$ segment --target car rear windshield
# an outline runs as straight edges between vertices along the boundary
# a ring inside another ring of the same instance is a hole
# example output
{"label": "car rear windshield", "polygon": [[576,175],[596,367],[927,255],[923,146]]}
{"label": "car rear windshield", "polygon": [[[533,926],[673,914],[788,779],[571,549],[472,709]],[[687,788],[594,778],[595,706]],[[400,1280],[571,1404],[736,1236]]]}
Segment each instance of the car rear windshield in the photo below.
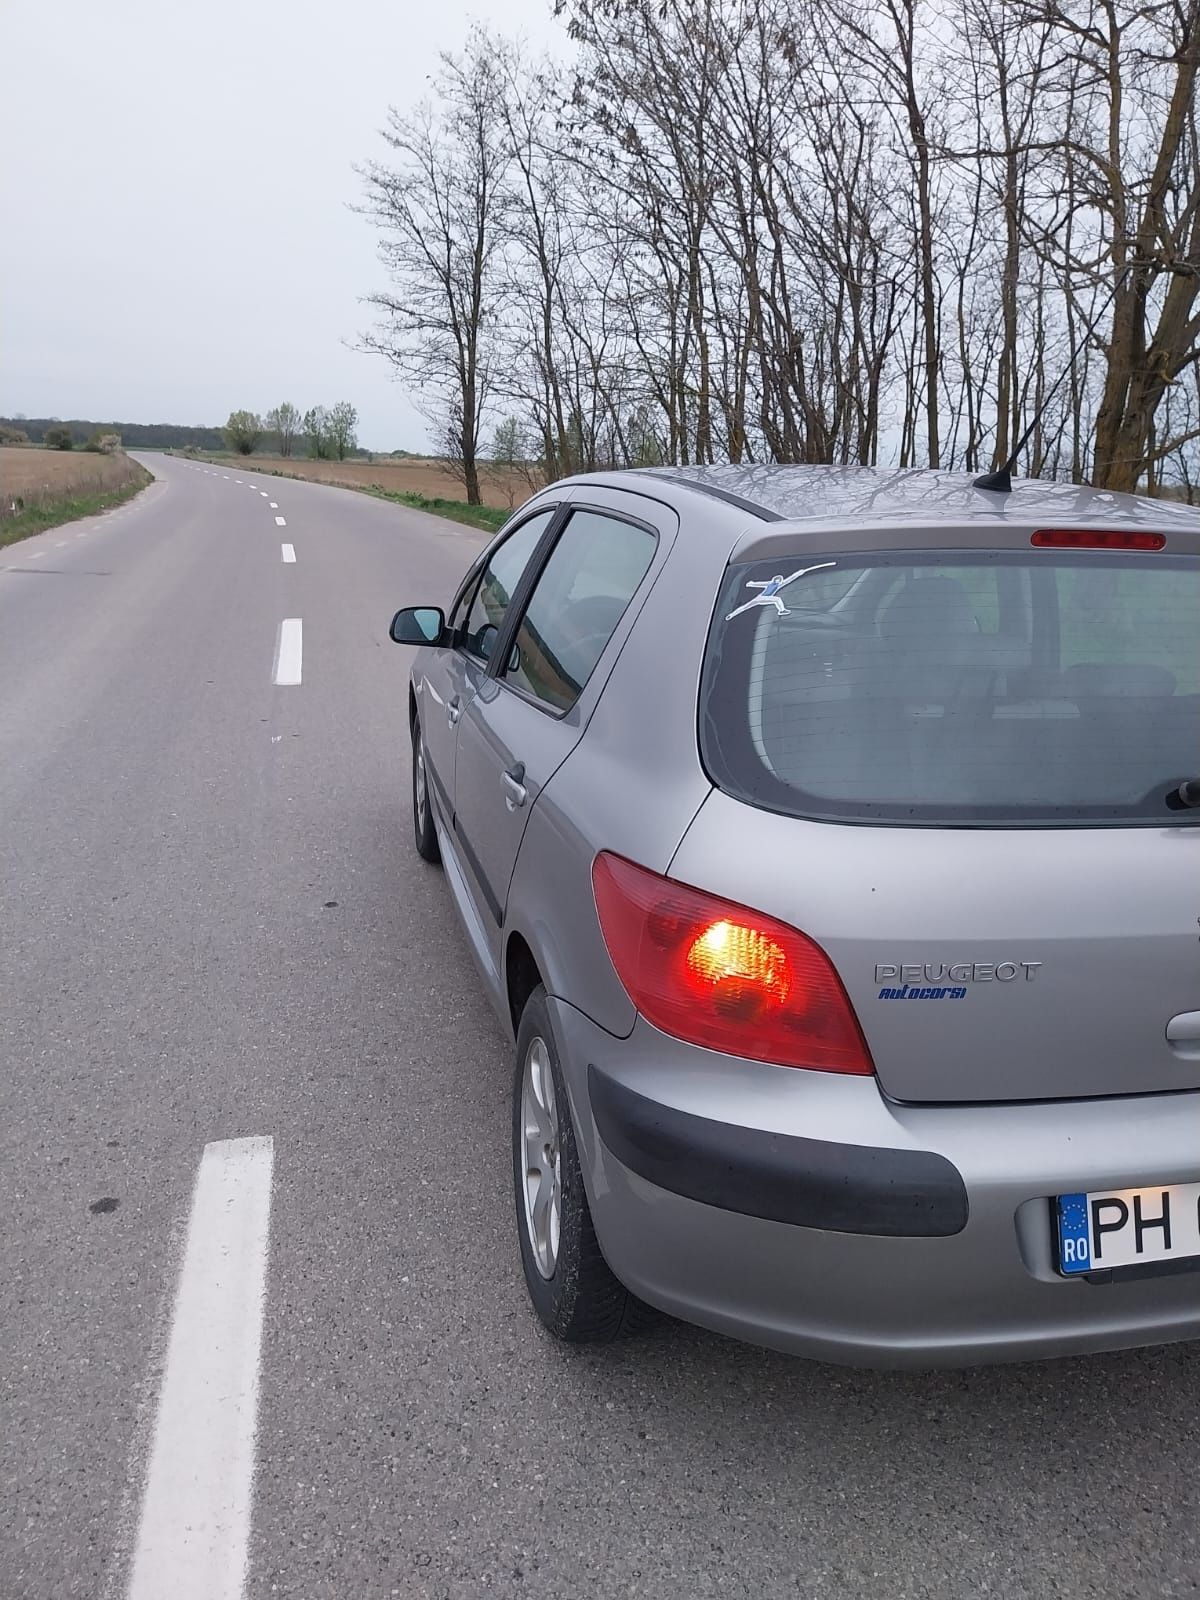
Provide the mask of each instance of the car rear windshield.
{"label": "car rear windshield", "polygon": [[714,616],[701,688],[700,735],[705,765],[717,786],[759,807],[819,819],[937,825],[1155,824],[1200,822],[1200,808],[1182,808],[1177,791],[1184,780],[1200,777],[1200,562],[1157,553],[1042,552],[937,551],[824,556],[807,553],[729,568]]}

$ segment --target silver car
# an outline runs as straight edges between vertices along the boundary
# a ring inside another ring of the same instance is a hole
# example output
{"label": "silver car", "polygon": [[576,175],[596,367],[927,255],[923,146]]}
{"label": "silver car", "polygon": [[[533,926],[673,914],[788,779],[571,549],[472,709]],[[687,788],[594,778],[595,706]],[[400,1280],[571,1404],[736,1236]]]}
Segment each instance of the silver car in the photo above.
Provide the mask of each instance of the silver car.
{"label": "silver car", "polygon": [[391,637],[416,644],[409,694],[416,848],[444,872],[488,992],[514,1041],[513,1159],[520,1252],[533,1305],[564,1340],[607,1339],[655,1308],[739,1338],[834,1361],[875,1365],[950,1365],[1098,1350],[1200,1336],[1200,514],[1183,506],[1028,480],[996,493],[954,475],[808,467],[734,467],[607,473],[558,482],[534,497],[480,555],[448,607],[399,611]]}

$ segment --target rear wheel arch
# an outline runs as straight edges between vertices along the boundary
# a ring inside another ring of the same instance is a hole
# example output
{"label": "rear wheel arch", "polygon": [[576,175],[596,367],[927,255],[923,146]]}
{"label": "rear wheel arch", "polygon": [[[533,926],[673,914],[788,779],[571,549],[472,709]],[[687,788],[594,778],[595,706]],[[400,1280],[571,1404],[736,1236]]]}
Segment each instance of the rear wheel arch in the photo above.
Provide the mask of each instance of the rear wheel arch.
{"label": "rear wheel arch", "polygon": [[519,1029],[522,1015],[529,998],[544,981],[540,968],[527,941],[518,931],[508,937],[505,952],[505,990],[514,1037]]}

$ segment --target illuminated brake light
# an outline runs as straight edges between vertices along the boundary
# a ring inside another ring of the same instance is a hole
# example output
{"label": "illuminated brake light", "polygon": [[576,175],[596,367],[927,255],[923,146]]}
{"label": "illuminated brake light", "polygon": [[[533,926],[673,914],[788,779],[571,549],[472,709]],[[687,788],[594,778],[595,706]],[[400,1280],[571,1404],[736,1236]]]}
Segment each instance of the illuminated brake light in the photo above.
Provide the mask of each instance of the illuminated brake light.
{"label": "illuminated brake light", "polygon": [[782,1066],[864,1075],[874,1070],[859,1024],[838,975],[825,952],[806,935],[770,917],[657,874],[606,851],[592,863],[593,889],[602,932],[617,975],[631,1000],[649,1023],[674,1037],[716,1051]]}
{"label": "illuminated brake light", "polygon": [[1153,532],[1131,532],[1108,530],[1038,530],[1031,535],[1031,544],[1036,547],[1077,549],[1083,548],[1155,551],[1163,549],[1166,544],[1165,534]]}
{"label": "illuminated brake light", "polygon": [[692,944],[686,958],[687,969],[703,996],[711,996],[717,1004],[736,1009],[748,998],[751,1007],[756,1011],[764,1004],[782,1004],[788,996],[790,981],[787,956],[778,943],[752,928],[724,919],[712,923]]}

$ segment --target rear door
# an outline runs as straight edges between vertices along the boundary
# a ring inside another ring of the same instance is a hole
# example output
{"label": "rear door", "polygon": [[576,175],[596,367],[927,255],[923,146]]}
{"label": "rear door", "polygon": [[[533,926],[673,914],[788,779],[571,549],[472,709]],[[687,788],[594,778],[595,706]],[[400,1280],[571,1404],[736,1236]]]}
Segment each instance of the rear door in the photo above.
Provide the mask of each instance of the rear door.
{"label": "rear door", "polygon": [[1179,782],[1200,771],[1200,577],[1196,562],[1153,555],[1028,550],[834,556],[835,566],[782,587],[782,613],[760,585],[820,561],[820,555],[733,570],[718,607],[701,711],[706,762],[718,785],[677,855],[672,874],[776,915],[818,940],[834,960],[862,1023],[884,1090],[902,1101],[1039,1100],[1200,1088],[1200,812],[1179,806]]}
{"label": "rear door", "polygon": [[657,512],[649,502],[629,496],[630,514],[577,505],[560,531],[512,625],[504,630],[492,670],[481,679],[465,708],[460,727],[455,786],[455,830],[482,920],[498,937],[515,862],[528,817],[541,790],[581,736],[583,720],[580,698],[600,663],[632,599],[649,570],[658,541]]}

